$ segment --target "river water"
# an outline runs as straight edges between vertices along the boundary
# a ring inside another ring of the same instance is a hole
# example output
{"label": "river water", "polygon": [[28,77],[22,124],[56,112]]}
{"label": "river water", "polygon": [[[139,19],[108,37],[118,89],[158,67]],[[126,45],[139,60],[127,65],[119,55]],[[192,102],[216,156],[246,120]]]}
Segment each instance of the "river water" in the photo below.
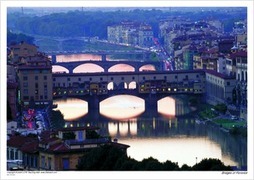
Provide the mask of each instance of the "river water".
{"label": "river water", "polygon": [[[131,145],[127,152],[128,156],[140,161],[144,158],[152,157],[157,159],[161,162],[168,160],[173,162],[177,162],[180,167],[184,164],[191,166],[205,158],[218,158],[227,165],[240,167],[247,166],[247,145],[246,140],[236,137],[231,136],[227,133],[222,131],[218,128],[202,124],[197,124],[194,117],[190,114],[194,109],[188,106],[183,97],[173,97],[167,96],[158,101],[158,109],[145,109],[144,100],[138,97],[127,95],[117,95],[109,98],[101,102],[99,111],[88,110],[88,102],[76,98],[58,99],[53,102],[59,105],[57,108],[62,112],[66,121],[65,126],[67,127],[98,126],[100,129],[100,134],[117,138],[119,143]],[[68,62],[76,57],[69,58],[63,55],[62,60],[66,57]],[[85,72],[87,69],[83,67],[79,71]],[[101,57],[98,56],[91,60],[97,60]],[[78,56],[80,60],[88,57],[83,57]],[[59,70],[55,67],[54,71]],[[95,73],[97,70],[95,66]]]}

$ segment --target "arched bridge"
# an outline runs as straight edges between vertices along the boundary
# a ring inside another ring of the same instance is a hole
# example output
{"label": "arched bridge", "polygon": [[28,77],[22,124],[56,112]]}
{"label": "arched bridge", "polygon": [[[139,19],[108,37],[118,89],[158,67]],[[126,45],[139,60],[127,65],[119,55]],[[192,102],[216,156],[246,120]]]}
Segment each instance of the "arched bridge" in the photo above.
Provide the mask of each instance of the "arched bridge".
{"label": "arched bridge", "polygon": [[163,62],[155,61],[90,61],[85,60],[83,61],[64,62],[56,62],[52,61],[52,66],[60,66],[65,68],[68,70],[69,74],[72,74],[74,71],[74,69],[82,65],[88,64],[92,64],[96,65],[100,67],[105,71],[103,72],[108,72],[111,67],[121,64],[128,65],[134,68],[135,73],[136,72],[140,71],[140,68],[147,65],[152,65],[156,71],[162,71],[163,69]]}

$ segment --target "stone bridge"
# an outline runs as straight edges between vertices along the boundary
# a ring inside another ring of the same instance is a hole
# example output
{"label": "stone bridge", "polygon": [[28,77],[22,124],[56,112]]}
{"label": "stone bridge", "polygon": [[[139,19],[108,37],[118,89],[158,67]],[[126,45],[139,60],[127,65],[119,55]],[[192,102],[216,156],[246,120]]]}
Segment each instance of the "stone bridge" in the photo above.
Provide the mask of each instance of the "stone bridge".
{"label": "stone bridge", "polygon": [[162,71],[164,67],[163,64],[163,62],[155,61],[94,61],[88,60],[90,61],[84,60],[80,60],[82,61],[64,62],[58,62],[52,61],[52,66],[60,66],[65,68],[68,70],[69,74],[72,74],[75,68],[76,68],[82,65],[88,64],[92,64],[100,66],[104,71],[104,72],[108,72],[109,69],[114,66],[122,64],[127,65],[133,67],[135,72],[141,71],[140,70],[140,68],[147,65],[152,65],[155,69],[157,71]]}

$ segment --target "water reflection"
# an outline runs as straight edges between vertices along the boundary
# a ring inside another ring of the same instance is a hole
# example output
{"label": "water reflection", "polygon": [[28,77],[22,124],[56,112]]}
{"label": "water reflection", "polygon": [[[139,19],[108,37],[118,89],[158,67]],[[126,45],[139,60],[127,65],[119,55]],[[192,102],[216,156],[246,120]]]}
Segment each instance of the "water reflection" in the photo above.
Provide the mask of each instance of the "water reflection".
{"label": "water reflection", "polygon": [[76,120],[77,119],[87,114],[88,112],[88,103],[85,101],[75,98],[68,98],[66,99],[60,99],[54,100],[54,104],[56,104],[58,105],[56,109],[54,110],[60,110],[63,115],[65,120],[68,121]]}
{"label": "water reflection", "polygon": [[[186,164],[190,166],[195,165],[197,156],[197,162],[198,162],[205,158],[218,158],[227,165],[236,166],[247,166],[247,144],[245,140],[235,138],[221,131],[217,128],[201,124],[196,124],[195,119],[190,116],[170,116],[172,115],[167,116],[158,114],[153,114],[148,117],[144,113],[136,116],[136,117],[119,120],[113,118],[109,118],[103,115],[99,115],[95,118],[91,118],[91,115],[85,113],[88,110],[85,107],[78,109],[85,114],[76,121],[66,121],[66,127],[77,126],[77,127],[88,126],[96,126],[101,128],[100,133],[103,135],[118,139],[118,142],[130,145],[130,147],[127,152],[129,156],[138,160],[152,156],[162,162],[169,160],[174,162],[178,162],[179,166]],[[106,108],[112,115],[115,111],[117,116],[120,114],[126,114],[121,110],[116,110],[112,104],[119,102],[124,102],[123,107],[128,108],[134,106],[129,101],[123,100],[122,101],[118,95],[118,98],[109,103]],[[168,101],[169,105],[165,105],[167,110],[172,109],[172,103],[175,102],[177,111],[182,112],[189,112],[187,107],[178,106],[183,103],[178,102],[181,100],[174,98],[173,99],[167,98],[162,101]],[[73,112],[73,109],[80,107],[77,102],[77,106],[70,106],[67,108],[70,114],[78,114]],[[65,101],[58,101],[58,108],[61,108],[61,104]],[[74,102],[74,100],[69,102]]]}
{"label": "water reflection", "polygon": [[158,112],[166,116],[175,116],[176,113],[175,108],[175,103],[176,105],[175,99],[174,99],[171,97],[166,97],[158,101]]}
{"label": "water reflection", "polygon": [[118,95],[116,96],[111,97],[107,99],[106,99],[100,103],[100,114],[101,114],[106,117],[117,120],[127,120],[130,118],[136,117],[137,116],[143,113],[145,110],[144,100],[140,98],[134,96],[128,95]]}
{"label": "water reflection", "polygon": [[[207,157],[214,158],[222,159],[222,155],[221,152],[220,147],[216,142],[212,141],[205,137],[194,137],[178,136],[168,138],[166,137],[143,138],[121,139],[120,138],[119,142],[128,144],[132,147],[129,148],[127,153],[130,157],[140,161],[144,158],[152,157],[156,157],[160,162],[164,162],[169,159],[173,162],[178,162],[178,165],[181,166],[184,164],[188,164],[189,166],[193,166],[196,162],[196,156],[198,162]],[[232,165],[237,165],[234,161]]]}

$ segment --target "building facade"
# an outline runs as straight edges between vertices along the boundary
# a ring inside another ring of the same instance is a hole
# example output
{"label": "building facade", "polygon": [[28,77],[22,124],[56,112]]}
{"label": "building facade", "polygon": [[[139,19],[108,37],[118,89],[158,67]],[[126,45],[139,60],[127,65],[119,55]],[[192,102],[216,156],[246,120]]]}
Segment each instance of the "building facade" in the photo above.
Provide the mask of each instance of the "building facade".
{"label": "building facade", "polygon": [[49,59],[43,56],[36,56],[28,60],[23,64],[18,66],[17,71],[17,75],[19,79],[19,87],[20,89],[19,94],[20,102],[22,106],[46,105],[49,105],[52,101],[52,67],[50,62]]}
{"label": "building facade", "polygon": [[215,105],[219,103],[232,103],[233,99],[233,91],[236,85],[235,77],[229,76],[210,70],[206,70],[206,98],[208,102]]}

